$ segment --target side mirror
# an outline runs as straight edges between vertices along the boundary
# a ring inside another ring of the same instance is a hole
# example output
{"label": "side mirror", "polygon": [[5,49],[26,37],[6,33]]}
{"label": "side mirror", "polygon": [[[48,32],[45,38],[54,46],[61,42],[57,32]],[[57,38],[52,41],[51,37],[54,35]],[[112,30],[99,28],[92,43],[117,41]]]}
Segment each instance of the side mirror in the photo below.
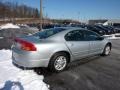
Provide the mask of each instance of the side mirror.
{"label": "side mirror", "polygon": [[95,39],[100,40],[104,40],[104,37],[98,37]]}

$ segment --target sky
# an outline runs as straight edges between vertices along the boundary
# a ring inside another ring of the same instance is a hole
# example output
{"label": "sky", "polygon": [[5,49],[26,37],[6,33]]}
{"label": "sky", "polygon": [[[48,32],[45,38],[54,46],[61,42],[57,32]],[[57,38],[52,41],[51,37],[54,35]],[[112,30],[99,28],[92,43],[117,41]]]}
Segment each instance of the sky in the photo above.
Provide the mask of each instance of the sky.
{"label": "sky", "polygon": [[[43,5],[44,15],[45,15],[51,18],[64,19],[64,18],[69,19],[81,20],[96,19],[120,19],[120,0],[43,0]],[[7,0],[13,2],[17,2],[21,4],[25,4],[29,6],[35,7],[39,9],[40,5],[40,0]]]}

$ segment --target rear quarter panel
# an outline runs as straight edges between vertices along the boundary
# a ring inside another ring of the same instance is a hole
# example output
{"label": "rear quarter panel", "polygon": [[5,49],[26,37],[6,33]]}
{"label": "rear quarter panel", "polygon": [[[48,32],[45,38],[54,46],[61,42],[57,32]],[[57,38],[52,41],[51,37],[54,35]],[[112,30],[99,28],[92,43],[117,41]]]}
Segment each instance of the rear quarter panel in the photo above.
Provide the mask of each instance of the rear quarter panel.
{"label": "rear quarter panel", "polygon": [[56,53],[61,51],[65,51],[70,53],[71,56],[71,54],[69,50],[66,46],[64,42],[51,41],[47,41],[45,42],[44,42],[40,44],[36,44],[37,50],[38,55],[39,53],[39,58],[51,60],[49,59]]}

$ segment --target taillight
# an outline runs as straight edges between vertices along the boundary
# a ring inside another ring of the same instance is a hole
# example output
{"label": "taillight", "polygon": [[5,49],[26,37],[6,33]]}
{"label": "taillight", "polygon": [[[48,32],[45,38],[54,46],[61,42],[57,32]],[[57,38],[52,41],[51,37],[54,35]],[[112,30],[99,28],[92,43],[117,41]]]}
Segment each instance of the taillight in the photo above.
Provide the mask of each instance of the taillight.
{"label": "taillight", "polygon": [[16,42],[20,44],[20,48],[23,50],[30,51],[36,51],[37,50],[35,46],[35,45],[30,42],[17,38],[16,37],[15,42]]}

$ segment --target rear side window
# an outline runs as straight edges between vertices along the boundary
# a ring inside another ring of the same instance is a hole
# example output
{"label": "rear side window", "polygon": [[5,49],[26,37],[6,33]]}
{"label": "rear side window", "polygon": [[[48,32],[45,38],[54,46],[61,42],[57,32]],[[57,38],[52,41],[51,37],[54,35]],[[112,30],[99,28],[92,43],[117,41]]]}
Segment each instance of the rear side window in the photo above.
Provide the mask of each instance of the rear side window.
{"label": "rear side window", "polygon": [[41,31],[33,35],[34,36],[36,36],[40,38],[40,39],[44,39],[49,37],[62,31],[67,30],[63,28],[51,28],[53,29],[49,29],[42,31]]}
{"label": "rear side window", "polygon": [[65,36],[65,40],[68,41],[83,41],[84,39],[83,33],[82,30],[76,30],[68,32]]}

